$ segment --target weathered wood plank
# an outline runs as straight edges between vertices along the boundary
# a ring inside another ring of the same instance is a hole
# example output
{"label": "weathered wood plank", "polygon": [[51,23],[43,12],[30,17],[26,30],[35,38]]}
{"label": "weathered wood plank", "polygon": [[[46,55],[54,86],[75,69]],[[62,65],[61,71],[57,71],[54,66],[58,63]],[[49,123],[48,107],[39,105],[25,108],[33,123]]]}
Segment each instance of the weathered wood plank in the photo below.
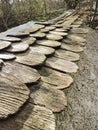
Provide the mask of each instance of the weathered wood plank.
{"label": "weathered wood plank", "polygon": [[52,69],[46,68],[48,67],[44,67],[40,70],[39,71],[40,75],[41,73],[41,77],[42,81],[52,85],[51,87],[58,89],[64,89],[70,86],[73,82],[73,81],[72,77],[67,74],[66,74],[56,71]]}
{"label": "weathered wood plank", "polygon": [[84,49],[84,47],[82,47],[79,45],[72,45],[63,43],[61,46],[61,48],[67,50],[75,52],[82,52]]}
{"label": "weathered wood plank", "polygon": [[18,42],[20,43],[14,43],[10,45],[12,46],[5,50],[8,52],[12,52],[15,53],[22,52],[26,51],[29,47],[29,45],[23,42]]}
{"label": "weathered wood plank", "polygon": [[[86,44],[86,42],[82,42],[74,40],[72,40],[67,38],[62,40],[64,44],[65,43],[75,45],[85,46]],[[76,38],[78,36],[76,33]],[[81,37],[80,35],[79,37]],[[82,37],[83,37],[83,36],[82,35]],[[85,38],[85,37],[84,36],[84,38]]]}
{"label": "weathered wood plank", "polygon": [[53,48],[57,47],[60,47],[61,46],[61,42],[50,40],[45,40],[37,42],[38,45],[42,45],[50,47],[55,47]]}
{"label": "weathered wood plank", "polygon": [[44,28],[40,30],[42,33],[48,33],[50,31],[48,30],[50,29]]}
{"label": "weathered wood plank", "polygon": [[48,40],[54,40],[59,41],[63,39],[63,37],[59,35],[53,34],[47,34],[46,37]]}
{"label": "weathered wood plank", "polygon": [[25,30],[24,32],[33,33],[34,33],[41,29],[45,27],[44,25],[36,25],[33,27]]}
{"label": "weathered wood plank", "polygon": [[2,50],[10,46],[11,44],[11,42],[4,41],[0,41],[0,50]]}
{"label": "weathered wood plank", "polygon": [[40,76],[38,72],[38,71],[32,68],[25,66],[24,65],[13,62],[5,62],[3,67],[2,68],[2,72],[15,76],[15,77],[20,79],[22,81],[20,82],[27,83],[34,83],[38,82],[39,78],[40,80]]}
{"label": "weathered wood plank", "polygon": [[[63,92],[52,87],[53,86],[46,83],[43,82],[37,86],[40,86],[40,88],[36,90],[33,90],[30,96],[32,100],[34,103],[35,104],[39,105],[44,106],[49,109],[53,111],[54,112],[59,112],[63,110],[67,105],[67,99],[64,93]],[[32,86],[32,90],[33,88],[35,86]]]}
{"label": "weathered wood plank", "polygon": [[34,66],[38,66],[43,64],[46,59],[45,55],[37,53],[34,52],[34,53],[31,51],[28,52],[16,55],[16,57],[15,61],[22,64],[34,67]]}
{"label": "weathered wood plank", "polygon": [[53,57],[52,58],[48,58],[46,61],[45,65],[51,68],[64,72],[73,73],[74,71],[74,73],[78,71],[78,67],[75,63],[65,60],[59,58]]}
{"label": "weathered wood plank", "polygon": [[0,38],[0,40],[12,42],[20,42],[22,40],[20,38],[12,37],[5,36],[7,37]]}
{"label": "weathered wood plank", "polygon": [[21,81],[20,83],[20,80],[13,76],[8,74],[2,73],[0,71],[0,119],[6,118],[10,115],[15,114],[26,101],[29,97],[29,93],[30,93],[28,89],[25,84],[24,85]]}
{"label": "weathered wood plank", "polygon": [[60,32],[67,32],[67,30],[63,28],[57,28],[53,31]]}
{"label": "weathered wood plank", "polygon": [[4,52],[0,52],[0,59],[5,60],[12,60],[16,58],[17,57],[13,54],[8,53]]}
{"label": "weathered wood plank", "polygon": [[47,29],[50,31],[54,30],[55,29],[57,28],[52,26],[48,26],[44,28]]}
{"label": "weathered wood plank", "polygon": [[12,33],[11,35],[11,33],[6,36],[16,37],[19,37],[20,38],[29,36],[29,33],[25,32],[20,32],[16,33]]}
{"label": "weathered wood plank", "polygon": [[3,130],[55,130],[55,119],[54,115],[51,110],[48,109],[44,107],[32,104],[34,103],[32,101],[31,103],[27,103],[22,109],[21,111],[17,113],[18,114],[14,116],[9,118],[9,119],[2,121],[0,121],[0,129]]}
{"label": "weathered wood plank", "polygon": [[51,55],[56,51],[52,48],[50,47],[40,46],[41,45],[38,46],[30,47],[30,52],[31,50],[34,54],[34,52],[46,55],[47,57],[47,55]]}
{"label": "weathered wood plank", "polygon": [[36,38],[30,37],[23,39],[23,43],[30,45],[29,46],[34,44],[36,42]]}
{"label": "weathered wood plank", "polygon": [[88,33],[88,29],[82,28],[73,28],[71,31],[71,33],[80,34],[87,34]]}
{"label": "weathered wood plank", "polygon": [[75,35],[73,34],[71,34],[66,37],[73,42],[75,42],[80,43],[78,42],[85,43],[86,41],[87,40],[83,38]]}
{"label": "weathered wood plank", "polygon": [[38,39],[42,39],[46,37],[46,34],[41,32],[35,32],[37,33],[30,34],[30,36],[35,38]]}
{"label": "weathered wood plank", "polygon": [[51,26],[58,28],[62,28],[64,26],[61,24],[55,24]]}
{"label": "weathered wood plank", "polygon": [[50,34],[54,34],[59,35],[64,37],[68,35],[68,33],[56,31],[50,31]]}
{"label": "weathered wood plank", "polygon": [[80,57],[79,54],[72,52],[60,49],[56,51],[55,50],[55,55],[54,56],[65,60],[72,61],[78,61]]}

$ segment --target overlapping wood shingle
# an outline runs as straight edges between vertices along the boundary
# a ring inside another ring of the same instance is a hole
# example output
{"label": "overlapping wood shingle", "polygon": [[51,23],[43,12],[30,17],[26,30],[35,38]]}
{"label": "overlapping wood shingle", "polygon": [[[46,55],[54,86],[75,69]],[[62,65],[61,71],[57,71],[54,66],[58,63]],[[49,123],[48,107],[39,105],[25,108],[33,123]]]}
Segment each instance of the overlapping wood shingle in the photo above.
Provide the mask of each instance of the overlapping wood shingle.
{"label": "overlapping wood shingle", "polygon": [[73,63],[80,59],[80,52],[84,50],[86,43],[85,36],[88,30],[81,27],[83,22],[79,16],[74,10],[70,10],[60,17],[51,21],[47,22],[34,22],[36,23],[31,22],[12,29],[0,34],[0,130],[55,130],[55,118],[53,112],[60,112],[66,108],[67,104],[67,98],[65,94],[62,90],[71,86],[74,81],[70,74],[74,72],[74,73],[78,71],[78,67],[77,63]]}

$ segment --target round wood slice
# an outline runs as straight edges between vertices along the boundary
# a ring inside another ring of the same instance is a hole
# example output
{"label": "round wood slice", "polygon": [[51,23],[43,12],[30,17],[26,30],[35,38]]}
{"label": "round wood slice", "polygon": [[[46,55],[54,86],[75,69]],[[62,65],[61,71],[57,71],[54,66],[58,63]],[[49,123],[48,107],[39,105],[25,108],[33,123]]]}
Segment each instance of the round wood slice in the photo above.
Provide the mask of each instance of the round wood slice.
{"label": "round wood slice", "polygon": [[25,66],[24,65],[13,62],[8,62],[10,63],[6,62],[5,62],[2,68],[2,72],[13,75],[14,76],[17,78],[18,78],[22,81],[21,82],[28,84],[26,83],[34,83],[38,82],[39,78],[40,80],[40,75],[37,70],[34,69],[29,67]]}
{"label": "round wood slice", "polygon": [[35,52],[36,53],[40,53],[46,55],[46,56],[49,55],[53,54],[55,51],[53,48],[42,46],[33,46],[35,47],[30,47],[30,50],[34,53]]}
{"label": "round wood slice", "polygon": [[50,31],[50,34],[54,34],[62,36],[64,36],[64,37],[68,35],[68,33],[55,31]]}
{"label": "round wood slice", "polygon": [[47,34],[46,38],[50,40],[55,40],[59,41],[63,39],[63,37],[59,35],[53,34]]}
{"label": "round wood slice", "polygon": [[40,88],[35,91],[32,92],[30,96],[32,98],[32,102],[33,100],[35,105],[36,104],[39,105],[44,106],[49,109],[53,111],[54,112],[59,112],[65,109],[65,106],[67,106],[67,100],[65,94],[63,92],[52,87],[53,86],[46,83],[41,83],[40,86]]}
{"label": "round wood slice", "polygon": [[0,50],[4,49],[10,46],[11,44],[11,42],[4,41],[0,41]]}
{"label": "round wood slice", "polygon": [[37,44],[50,47],[55,47],[53,48],[57,47],[60,47],[61,46],[61,42],[50,40],[45,40],[41,42],[37,42]]}
{"label": "round wood slice", "polygon": [[55,130],[55,119],[54,115],[52,111],[44,107],[36,105],[33,105],[31,101],[31,103],[27,103],[18,114],[13,117],[7,120],[3,121],[0,122],[0,129],[3,130]]}
{"label": "round wood slice", "polygon": [[85,49],[79,45],[74,45],[64,44],[64,42],[61,46],[61,48],[67,50],[75,52],[81,52]]}
{"label": "round wood slice", "polygon": [[67,32],[67,30],[62,28],[57,28],[53,31],[60,32]]}
{"label": "round wood slice", "polygon": [[72,52],[59,49],[60,50],[58,50],[55,52],[55,56],[62,59],[70,61],[78,61],[80,58],[79,54]]}
{"label": "round wood slice", "polygon": [[[29,103],[27,107],[26,105],[26,108],[21,112],[16,121],[17,122],[22,124],[24,118],[28,117],[26,121],[24,122],[23,127],[21,130],[55,130],[55,118],[51,110],[48,109],[44,107],[36,105],[34,107],[33,105]],[[29,114],[30,109],[31,109],[31,113]]]}
{"label": "round wood slice", "polygon": [[34,66],[38,66],[43,64],[46,59],[45,55],[37,53],[34,52],[34,54],[31,50],[29,53],[18,54],[16,57],[15,61],[22,64],[34,67]]}
{"label": "round wood slice", "polygon": [[44,25],[34,25],[33,27],[25,30],[25,32],[32,33],[34,33],[41,29],[45,27]]}
{"label": "round wood slice", "polygon": [[56,30],[56,27],[50,26],[44,28],[47,29],[50,31],[54,30],[55,28]]}
{"label": "round wood slice", "polygon": [[46,28],[39,30],[43,33],[48,33],[49,31],[49,29],[44,29]]}
{"label": "round wood slice", "polygon": [[29,45],[25,43],[19,42],[21,43],[15,43],[11,44],[11,47],[7,49],[6,50],[6,51],[15,53],[22,52],[26,51],[29,47]]}
{"label": "round wood slice", "polygon": [[15,114],[20,108],[25,103],[29,97],[30,92],[26,86],[26,85],[21,82],[15,77],[8,74],[2,73],[0,73],[0,119],[6,118],[10,115]]}
{"label": "round wood slice", "polygon": [[67,38],[73,42],[78,42],[76,43],[81,42],[81,43],[84,42],[82,43],[86,42],[86,39],[83,38],[75,35],[68,35]]}
{"label": "round wood slice", "polygon": [[73,28],[71,31],[71,33],[80,34],[84,34],[88,33],[88,29],[82,28]]}
{"label": "round wood slice", "polygon": [[46,34],[44,33],[38,32],[36,33],[30,34],[31,37],[35,37],[37,39],[41,39],[45,38]]}
{"label": "round wood slice", "polygon": [[6,36],[8,37],[0,38],[0,39],[5,41],[14,42],[20,42],[22,40],[19,38],[14,37],[10,37]]}
{"label": "round wood slice", "polygon": [[73,39],[73,41],[69,39],[64,39],[62,40],[64,44],[65,43],[74,45],[78,45],[85,46],[86,44],[86,42],[74,41]]}
{"label": "round wood slice", "polygon": [[46,66],[47,66],[54,69],[64,72],[73,73],[73,72],[77,72],[78,68],[78,67],[75,63],[65,60],[54,57],[50,58],[49,57],[46,61]]}
{"label": "round wood slice", "polygon": [[19,38],[29,36],[29,33],[27,32],[20,32],[16,33],[6,35],[8,36],[17,37],[21,37]]}
{"label": "round wood slice", "polygon": [[52,84],[52,87],[58,89],[63,89],[69,87],[73,82],[73,81],[72,77],[67,74],[62,73],[48,68],[47,67],[43,67],[39,72],[41,75],[42,82],[43,80],[45,83]]}
{"label": "round wood slice", "polygon": [[29,45],[33,45],[36,41],[36,38],[30,37],[29,37],[25,39],[24,38],[23,42]]}
{"label": "round wood slice", "polygon": [[12,60],[16,58],[17,57],[13,54],[8,53],[0,52],[0,59],[7,60]]}

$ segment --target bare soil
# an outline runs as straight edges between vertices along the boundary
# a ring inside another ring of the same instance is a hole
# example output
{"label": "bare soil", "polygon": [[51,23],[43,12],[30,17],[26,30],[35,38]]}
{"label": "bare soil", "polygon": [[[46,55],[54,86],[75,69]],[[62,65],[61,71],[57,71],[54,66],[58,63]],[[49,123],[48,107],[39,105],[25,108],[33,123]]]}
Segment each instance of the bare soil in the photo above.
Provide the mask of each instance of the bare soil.
{"label": "bare soil", "polygon": [[56,130],[98,130],[98,33],[95,31],[91,29],[89,29],[90,31],[87,36],[87,44],[85,50],[80,54],[81,56],[81,58],[79,62],[78,61],[79,69],[78,73],[74,74],[73,75],[75,81],[70,88],[64,90],[68,98],[68,106],[62,113],[58,114],[56,114],[56,121],[57,127],[56,125]]}

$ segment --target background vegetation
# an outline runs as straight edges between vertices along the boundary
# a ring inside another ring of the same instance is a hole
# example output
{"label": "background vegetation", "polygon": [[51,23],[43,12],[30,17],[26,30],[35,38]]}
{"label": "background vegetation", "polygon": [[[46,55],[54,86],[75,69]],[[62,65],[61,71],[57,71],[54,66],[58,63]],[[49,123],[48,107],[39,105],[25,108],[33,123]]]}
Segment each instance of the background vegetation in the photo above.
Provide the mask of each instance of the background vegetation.
{"label": "background vegetation", "polygon": [[[38,21],[42,21],[50,19],[56,17],[62,13],[63,13],[64,10],[78,7],[78,9],[82,9],[82,7],[85,14],[85,11],[84,9],[86,8],[86,11],[88,14],[87,20],[89,25],[94,28],[96,24],[97,23],[98,23],[97,19],[98,13],[98,0],[0,0],[0,32],[17,25],[22,24],[26,22],[31,20]],[[89,9],[89,12],[87,12],[88,11],[87,9]],[[67,4],[67,8],[66,6]]]}
{"label": "background vegetation", "polygon": [[62,10],[66,8],[65,5],[66,7],[66,5],[64,0],[1,0],[0,3],[0,31],[5,30],[13,26],[15,26],[26,22],[30,20],[35,20],[33,21],[38,20],[36,21],[51,19],[49,18],[55,17],[64,11]]}

